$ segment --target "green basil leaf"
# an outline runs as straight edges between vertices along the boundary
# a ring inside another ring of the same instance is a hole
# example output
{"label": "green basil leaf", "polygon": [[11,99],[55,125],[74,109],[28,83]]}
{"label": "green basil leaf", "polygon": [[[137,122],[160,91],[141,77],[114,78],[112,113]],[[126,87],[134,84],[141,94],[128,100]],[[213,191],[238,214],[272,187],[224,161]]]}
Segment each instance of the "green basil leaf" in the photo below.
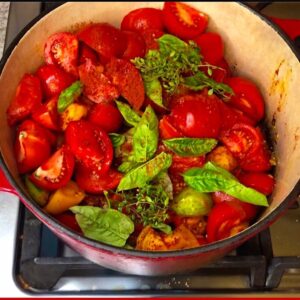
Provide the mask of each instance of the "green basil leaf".
{"label": "green basil leaf", "polygon": [[251,188],[247,187],[242,184],[229,172],[224,169],[217,166],[210,162],[208,162],[201,168],[193,168],[189,170],[183,174],[184,180],[189,186],[200,192],[213,192],[220,191],[230,195],[242,201],[257,205],[264,206],[268,206],[268,202],[266,196],[259,192]]}
{"label": "green basil leaf", "polygon": [[83,90],[83,85],[80,81],[76,81],[70,86],[61,92],[58,99],[57,106],[58,112],[60,113],[64,112],[66,108],[76,100],[81,94]]}
{"label": "green basil leaf", "polygon": [[161,107],[164,107],[163,103],[162,92],[162,87],[160,82],[158,79],[154,79],[151,81],[144,81],[145,90],[146,94],[149,98],[152,101],[157,105]]}
{"label": "green basil leaf", "polygon": [[208,138],[203,139],[199,138],[175,138],[171,139],[163,140],[164,145],[171,150],[177,154],[181,156],[198,156],[203,155],[211,151],[216,146],[218,142],[216,139]]}
{"label": "green basil leaf", "polygon": [[119,101],[116,101],[117,106],[125,121],[127,125],[135,127],[139,122],[141,118],[129,105]]}
{"label": "green basil leaf", "polygon": [[133,136],[133,146],[132,161],[139,163],[143,163],[152,158],[155,153],[157,149],[159,132],[158,131],[158,120],[153,109],[148,105],[140,121],[136,127]]}
{"label": "green basil leaf", "polygon": [[92,239],[111,245],[118,247],[121,247],[125,246],[127,240],[130,235],[134,230],[134,224],[130,218],[117,210],[108,208],[109,209],[103,209],[99,207],[87,206],[75,206],[70,208],[70,209],[75,215],[77,221],[85,236]]}
{"label": "green basil leaf", "polygon": [[151,160],[141,165],[127,173],[121,180],[117,189],[117,191],[128,190],[139,187],[142,187],[152,180],[161,172],[169,168],[172,162],[172,155],[162,152]]}
{"label": "green basil leaf", "polygon": [[[123,173],[127,173],[133,169],[140,165],[140,164],[137,163],[130,160],[127,160],[123,161],[121,165],[118,167],[118,171]],[[130,157],[127,158],[130,159]]]}
{"label": "green basil leaf", "polygon": [[172,229],[171,226],[164,223],[158,223],[160,224],[152,225],[151,226],[152,228],[157,229],[167,234],[171,234],[172,233]]}
{"label": "green basil leaf", "polygon": [[109,133],[109,136],[114,148],[116,148],[120,146],[124,143],[126,139],[124,135],[115,133]]}

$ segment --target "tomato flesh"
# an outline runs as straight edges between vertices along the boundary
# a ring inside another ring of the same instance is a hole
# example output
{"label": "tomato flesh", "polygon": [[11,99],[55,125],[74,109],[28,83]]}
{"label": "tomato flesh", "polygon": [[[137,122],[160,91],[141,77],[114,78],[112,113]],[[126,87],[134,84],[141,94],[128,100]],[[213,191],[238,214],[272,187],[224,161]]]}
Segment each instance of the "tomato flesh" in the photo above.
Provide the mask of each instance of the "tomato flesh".
{"label": "tomato flesh", "polygon": [[159,128],[160,136],[162,139],[169,139],[173,138],[182,137],[183,136],[181,132],[172,125],[170,121],[170,117],[169,116],[165,116],[160,120],[159,124]]}
{"label": "tomato flesh", "polygon": [[146,46],[145,42],[143,38],[139,33],[135,32],[127,31],[123,31],[123,33],[126,38],[127,43],[126,44],[126,48],[123,54],[122,58],[129,60],[134,58],[137,57],[144,57],[146,48]]}
{"label": "tomato flesh", "polygon": [[88,61],[86,60],[91,60],[92,64],[97,65],[99,61],[99,58],[97,52],[96,52],[91,48],[85,44],[81,42],[79,45],[79,65],[84,64]]}
{"label": "tomato flesh", "polygon": [[159,45],[157,41],[157,39],[163,35],[164,33],[163,31],[154,29],[148,29],[141,32],[140,33],[142,36],[145,42],[146,49],[145,52],[146,53],[150,50],[154,50],[159,49]]}

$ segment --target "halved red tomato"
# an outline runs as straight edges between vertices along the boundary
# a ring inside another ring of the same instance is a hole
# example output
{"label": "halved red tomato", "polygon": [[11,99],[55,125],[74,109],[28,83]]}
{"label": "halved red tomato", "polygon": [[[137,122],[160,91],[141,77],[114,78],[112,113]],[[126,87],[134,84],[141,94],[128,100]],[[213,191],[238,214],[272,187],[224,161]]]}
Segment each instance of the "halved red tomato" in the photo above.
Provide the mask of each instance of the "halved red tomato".
{"label": "halved red tomato", "polygon": [[144,57],[146,48],[145,42],[143,38],[139,33],[130,31],[122,31],[124,35],[126,38],[127,43],[126,44],[126,48],[123,54],[122,58],[130,60],[136,57]]}
{"label": "halved red tomato", "polygon": [[148,30],[141,31],[140,34],[142,35],[146,45],[146,49],[145,53],[146,53],[150,50],[154,50],[159,48],[159,43],[158,45],[157,39],[163,35],[164,33],[163,31],[154,29],[146,29]]}
{"label": "halved red tomato", "polygon": [[79,48],[79,65],[83,64],[87,62],[87,60],[91,60],[92,64],[97,65],[99,61],[99,58],[97,52],[96,52],[91,48],[85,44],[81,42],[80,41]]}
{"label": "halved red tomato", "polygon": [[53,130],[59,130],[59,117],[57,109],[57,106],[58,96],[53,96],[55,97],[50,98],[46,103],[42,104],[35,109],[33,111],[32,116],[33,120],[47,128]]}
{"label": "halved red tomato", "polygon": [[79,71],[80,81],[84,84],[84,88],[83,93],[88,99],[96,103],[100,103],[104,102],[107,103],[116,99],[120,94],[116,87],[112,83],[108,77],[103,73],[104,69],[102,65],[95,65],[88,59],[85,63],[79,66]]}
{"label": "halved red tomato", "polygon": [[86,44],[97,52],[102,56],[106,58],[115,57],[121,57],[123,54],[126,47],[126,39],[121,31],[113,26],[107,23],[96,23],[83,28],[78,34],[78,39]]}
{"label": "halved red tomato", "polygon": [[94,170],[80,163],[77,166],[76,177],[76,181],[79,187],[85,191],[89,193],[96,194],[103,193],[103,191],[114,189],[117,187],[122,177],[121,173],[113,169],[109,169],[105,174],[100,174]]}
{"label": "halved red tomato", "polygon": [[36,107],[40,105],[42,100],[42,93],[41,84],[39,78],[33,75],[25,74],[20,81],[16,90],[16,93],[7,110],[7,114],[8,124],[11,126],[22,120],[31,114],[32,110]]}
{"label": "halved red tomato", "polygon": [[220,61],[223,57],[224,53],[224,44],[222,39],[220,35],[216,33],[212,32],[208,32],[202,34],[198,36],[194,39],[197,44],[200,48],[200,52],[203,56],[204,61],[208,62],[210,64],[214,65]]}
{"label": "halved red tomato", "polygon": [[141,8],[134,10],[127,14],[123,19],[121,23],[121,29],[124,30],[134,31],[139,32],[144,31],[150,29],[160,30],[162,31],[164,27],[162,13],[162,11],[158,9],[152,8]]}
{"label": "halved red tomato", "polygon": [[164,23],[166,27],[170,33],[179,37],[183,39],[190,39],[194,38],[204,32],[207,26],[208,22],[208,16],[192,7],[184,3],[178,2],[165,2],[163,9],[163,17]]}
{"label": "halved red tomato", "polygon": [[160,121],[159,123],[159,127],[160,137],[163,139],[169,139],[173,138],[182,137],[183,135],[180,131],[173,126],[170,121],[170,116],[165,115]]}
{"label": "halved red tomato", "polygon": [[19,127],[17,131],[14,147],[15,156],[17,161],[17,166],[20,173],[25,173],[33,170],[42,164],[46,160],[50,157],[51,151],[51,144],[49,140],[50,132],[36,123],[31,120],[25,120]]}
{"label": "halved red tomato", "polygon": [[98,103],[100,104],[95,104],[90,111],[88,116],[88,120],[92,123],[97,125],[107,132],[109,133],[113,132],[117,132],[120,128],[121,127],[123,118],[116,106],[111,103]]}
{"label": "halved red tomato", "polygon": [[43,65],[37,70],[36,75],[40,78],[42,85],[43,90],[45,93],[47,98],[50,98],[54,96],[58,95],[75,81],[75,78],[71,75],[58,67],[59,66],[53,65]]}
{"label": "halved red tomato", "polygon": [[118,59],[112,58],[105,67],[105,73],[111,80],[113,84],[117,87],[121,94],[129,103],[135,110],[139,110],[143,104],[145,97],[144,85],[143,80],[139,72],[132,63],[126,60],[122,59]]}
{"label": "halved red tomato", "polygon": [[247,79],[240,77],[232,77],[225,81],[233,90],[234,94],[230,99],[229,104],[245,113],[249,117],[258,122],[264,117],[265,108],[264,107],[264,101],[262,96],[257,86],[251,81]]}
{"label": "halved red tomato", "polygon": [[90,122],[83,120],[78,121],[74,121],[69,124],[65,132],[65,139],[75,157],[85,165],[90,168],[93,168],[98,174],[102,174],[107,172],[112,162],[113,156],[113,147],[110,139],[106,132],[98,126]]}
{"label": "halved red tomato", "polygon": [[76,36],[71,33],[67,32],[58,32],[60,33],[55,33],[50,36],[47,40],[45,45],[44,54],[45,60],[47,64],[51,64],[58,65],[67,72],[70,73],[76,77],[78,77],[78,72],[77,68],[78,60],[78,41]]}
{"label": "halved red tomato", "polygon": [[55,152],[52,156],[30,175],[30,180],[39,187],[43,189],[51,191],[56,190],[64,186],[68,183],[72,176],[74,168],[75,162],[74,156],[66,145],[64,145]]}

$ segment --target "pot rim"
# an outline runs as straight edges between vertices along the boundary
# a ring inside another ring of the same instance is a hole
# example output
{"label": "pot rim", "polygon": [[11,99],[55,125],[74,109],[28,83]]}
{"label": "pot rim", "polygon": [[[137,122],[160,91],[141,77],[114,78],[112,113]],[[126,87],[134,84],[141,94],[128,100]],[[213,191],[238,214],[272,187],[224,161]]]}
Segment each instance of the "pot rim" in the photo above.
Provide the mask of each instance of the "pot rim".
{"label": "pot rim", "polygon": [[[40,206],[26,195],[13,178],[5,162],[1,150],[0,152],[0,166],[9,182],[17,192],[23,202],[25,202],[27,207],[49,225],[70,238],[78,242],[90,247],[114,253],[114,254],[144,258],[165,258],[189,256],[197,255],[215,250],[219,248],[226,248],[245,241],[265,229],[281,215],[297,198],[300,193],[300,178],[292,190],[279,206],[268,215],[241,232],[229,238],[195,248],[172,251],[155,251],[155,252],[125,249],[105,244],[80,235],[74,231],[62,225],[53,217],[44,212]],[[18,43],[31,27],[32,27],[42,18],[52,11],[54,11],[62,5],[60,5],[53,10],[49,9],[41,13],[24,27],[13,40],[9,46],[4,52],[0,64],[0,76],[5,65],[12,52]],[[270,26],[278,33],[300,62],[300,53],[285,32],[269,19],[251,7],[244,3],[238,2],[238,4],[247,9]]]}

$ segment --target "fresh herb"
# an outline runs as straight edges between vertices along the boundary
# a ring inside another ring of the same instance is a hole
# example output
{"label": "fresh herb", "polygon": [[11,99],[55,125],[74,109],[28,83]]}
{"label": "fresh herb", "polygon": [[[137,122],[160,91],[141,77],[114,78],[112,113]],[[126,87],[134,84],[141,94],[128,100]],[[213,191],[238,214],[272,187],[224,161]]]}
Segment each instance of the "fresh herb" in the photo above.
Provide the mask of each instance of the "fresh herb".
{"label": "fresh herb", "polygon": [[132,219],[138,223],[141,223],[145,226],[149,225],[166,233],[171,233],[171,227],[164,223],[168,217],[168,213],[167,213],[169,202],[169,198],[167,194],[161,186],[157,185],[150,185],[150,184],[138,189],[125,192],[122,193],[123,199],[119,204],[118,209],[123,212],[124,208],[127,214],[131,216]]}
{"label": "fresh herb", "polygon": [[209,152],[216,146],[218,142],[216,139],[208,138],[203,139],[199,138],[175,138],[171,139],[163,140],[164,145],[171,150],[177,154],[181,156],[199,156],[205,154]]}
{"label": "fresh herb", "polygon": [[189,186],[200,192],[213,192],[220,191],[230,195],[242,201],[262,206],[268,206],[268,202],[266,196],[259,192],[251,188],[245,186],[238,181],[231,173],[224,169],[217,166],[210,162],[208,162],[201,168],[193,168],[189,170],[183,174],[184,180]]}
{"label": "fresh herb", "polygon": [[125,141],[126,139],[124,135],[115,133],[109,133],[109,136],[114,148],[120,147]]}
{"label": "fresh herb", "polygon": [[136,188],[145,186],[149,182],[155,178],[159,173],[169,168],[172,162],[172,155],[163,152],[158,155],[152,159],[145,163],[133,169],[124,175],[119,184],[117,191],[128,190]]}
{"label": "fresh herb", "polygon": [[139,166],[140,164],[130,160],[131,158],[131,156],[128,157],[128,158],[121,163],[121,165],[119,165],[118,170],[119,172],[126,173],[130,172],[131,170]]}
{"label": "fresh herb", "polygon": [[162,93],[162,87],[160,82],[158,79],[154,79],[151,81],[144,81],[145,90],[146,94],[149,98],[152,101],[157,105],[161,107],[164,107]]}
{"label": "fresh herb", "polygon": [[123,247],[126,243],[127,239],[134,230],[134,224],[130,218],[124,214],[117,210],[108,208],[109,209],[103,209],[99,207],[87,206],[74,206],[69,209],[75,214],[76,220],[78,223],[85,236],[92,239],[111,245],[118,247]]}
{"label": "fresh herb", "polygon": [[60,113],[64,112],[66,108],[76,100],[81,94],[83,90],[83,85],[80,81],[76,81],[70,86],[61,92],[58,99],[57,106],[58,112]]}
{"label": "fresh herb", "polygon": [[125,121],[127,125],[135,127],[139,122],[141,118],[129,105],[119,101],[116,101],[117,106]]}
{"label": "fresh herb", "polygon": [[153,184],[156,185],[158,185],[162,187],[167,194],[170,200],[174,199],[173,198],[173,185],[169,175],[168,176],[168,172],[164,171],[166,172],[162,172],[153,180]]}

